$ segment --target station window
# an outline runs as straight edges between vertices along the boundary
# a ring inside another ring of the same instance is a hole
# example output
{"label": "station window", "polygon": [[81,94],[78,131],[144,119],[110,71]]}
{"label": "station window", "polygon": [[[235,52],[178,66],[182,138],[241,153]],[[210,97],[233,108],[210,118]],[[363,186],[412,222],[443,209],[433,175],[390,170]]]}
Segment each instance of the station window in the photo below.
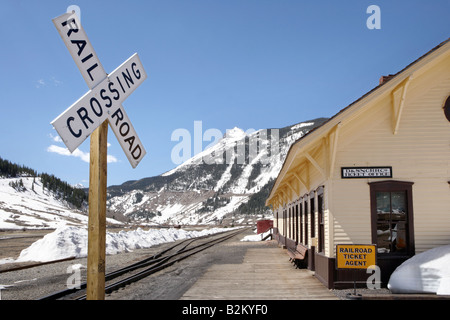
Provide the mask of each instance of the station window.
{"label": "station window", "polygon": [[318,196],[318,229],[318,252],[324,252],[325,235],[324,228],[324,203],[323,199],[324,195],[324,190],[322,186],[317,192]]}
{"label": "station window", "polygon": [[300,213],[300,238],[299,242],[303,243],[304,242],[303,237],[304,220],[304,216],[303,211],[304,213],[303,206],[303,201],[301,197],[299,201]]}
{"label": "station window", "polygon": [[297,202],[294,207],[295,209],[295,240],[298,244],[300,242],[299,235],[299,203]]}
{"label": "station window", "polygon": [[315,233],[315,193],[314,191],[310,193],[310,215],[311,233],[311,238],[313,238],[316,236]]}
{"label": "station window", "polygon": [[307,245],[308,245],[308,218],[309,214],[308,207],[308,198],[306,195],[304,198],[304,209],[305,227],[305,240],[304,244]]}
{"label": "station window", "polygon": [[291,239],[293,239],[295,241],[296,236],[295,231],[295,206],[293,202],[291,205]]}
{"label": "station window", "polygon": [[292,222],[291,215],[291,206],[289,203],[288,212],[288,219],[287,223],[288,227],[288,232],[287,236],[288,238],[292,238],[291,225],[291,220]]}
{"label": "station window", "polygon": [[384,181],[382,182],[370,183],[372,222],[372,242],[377,245],[377,250],[379,254],[392,255],[410,255],[414,254],[413,218],[412,197],[412,183],[408,182],[392,181]]}

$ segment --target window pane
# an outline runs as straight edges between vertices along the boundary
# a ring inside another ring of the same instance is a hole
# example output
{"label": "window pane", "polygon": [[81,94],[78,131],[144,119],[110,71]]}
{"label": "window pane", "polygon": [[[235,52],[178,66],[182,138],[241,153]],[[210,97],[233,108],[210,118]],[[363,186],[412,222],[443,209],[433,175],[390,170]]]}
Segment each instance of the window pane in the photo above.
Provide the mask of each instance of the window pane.
{"label": "window pane", "polygon": [[406,196],[405,192],[392,192],[391,194],[392,210],[392,219],[395,220],[406,220]]}
{"label": "window pane", "polygon": [[376,196],[377,212],[379,214],[390,213],[390,208],[391,204],[390,203],[390,192],[376,192]]}
{"label": "window pane", "polygon": [[377,226],[377,249],[378,253],[389,253],[390,251],[390,241],[391,235],[390,226],[388,221],[382,222],[383,221],[378,221]]}
{"label": "window pane", "polygon": [[392,251],[397,252],[405,252],[406,250],[406,243],[407,245],[406,236],[406,223],[402,221],[400,221],[394,224],[393,223],[392,232]]}
{"label": "window pane", "polygon": [[323,206],[323,195],[319,195],[318,198],[318,207],[319,219],[319,223],[322,224],[324,223]]}

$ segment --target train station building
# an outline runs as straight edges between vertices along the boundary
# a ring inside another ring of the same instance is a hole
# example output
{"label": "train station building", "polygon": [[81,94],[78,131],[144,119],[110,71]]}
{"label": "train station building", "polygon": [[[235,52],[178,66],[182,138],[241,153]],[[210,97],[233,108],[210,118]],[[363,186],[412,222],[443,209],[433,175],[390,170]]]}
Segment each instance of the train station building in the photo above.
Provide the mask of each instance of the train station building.
{"label": "train station building", "polygon": [[[336,246],[344,244],[376,244],[376,262],[381,271],[381,279],[385,285],[394,269],[413,255],[438,246],[450,244],[450,38],[395,74],[381,78],[378,86],[339,112],[319,127],[311,131],[292,145],[266,202],[274,210],[274,230],[279,243],[286,248],[294,248],[300,244],[306,248],[305,267],[314,271],[316,277],[329,288],[342,288],[352,284],[356,271],[336,269]],[[356,278],[364,282],[370,275],[364,270],[357,270]]]}

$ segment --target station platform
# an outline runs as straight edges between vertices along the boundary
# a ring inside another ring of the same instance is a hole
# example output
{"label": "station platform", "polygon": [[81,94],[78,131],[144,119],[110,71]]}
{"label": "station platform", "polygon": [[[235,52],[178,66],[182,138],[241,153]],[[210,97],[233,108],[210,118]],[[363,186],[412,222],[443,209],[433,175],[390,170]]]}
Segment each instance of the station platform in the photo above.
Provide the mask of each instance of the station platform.
{"label": "station platform", "polygon": [[[305,269],[295,269],[286,252],[277,246],[275,241],[263,249],[249,246],[241,263],[227,264],[215,264],[209,267],[206,271],[184,294],[180,299],[185,300],[288,300],[338,300],[340,299],[314,277],[312,271]],[[245,241],[241,245],[246,246]]]}

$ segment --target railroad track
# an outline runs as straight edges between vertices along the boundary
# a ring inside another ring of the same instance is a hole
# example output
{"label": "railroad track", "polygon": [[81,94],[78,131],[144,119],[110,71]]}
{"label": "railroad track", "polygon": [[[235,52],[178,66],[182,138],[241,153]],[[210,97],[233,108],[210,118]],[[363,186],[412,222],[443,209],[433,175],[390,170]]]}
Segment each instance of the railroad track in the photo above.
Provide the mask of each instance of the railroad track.
{"label": "railroad track", "polygon": [[[248,227],[236,230],[223,232],[184,240],[152,256],[130,265],[109,273],[105,275],[105,294],[110,293],[153,274],[189,257],[220,243],[225,241],[248,229]],[[59,299],[82,300],[86,300],[86,295],[85,290],[87,285],[85,281],[77,288],[69,289],[65,289],[40,298],[39,300],[54,300]],[[121,278],[118,280],[114,279]]]}

